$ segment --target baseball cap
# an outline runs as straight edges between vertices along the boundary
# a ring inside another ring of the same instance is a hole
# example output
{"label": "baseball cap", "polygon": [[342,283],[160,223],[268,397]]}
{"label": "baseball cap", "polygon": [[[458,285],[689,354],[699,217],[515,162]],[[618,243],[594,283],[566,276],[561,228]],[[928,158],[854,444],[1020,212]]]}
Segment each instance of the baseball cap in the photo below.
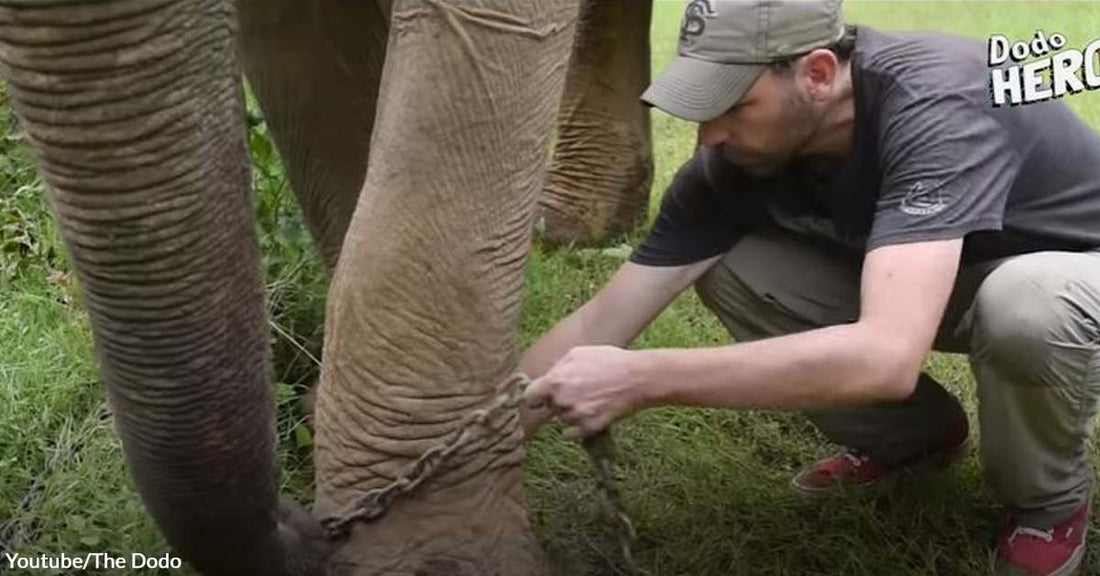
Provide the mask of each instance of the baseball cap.
{"label": "baseball cap", "polygon": [[768,63],[788,59],[837,42],[845,34],[841,15],[841,0],[690,0],[682,20],[677,55],[656,81],[642,95],[642,100],[675,116],[697,122],[703,122],[722,115],[740,100],[764,70]]}

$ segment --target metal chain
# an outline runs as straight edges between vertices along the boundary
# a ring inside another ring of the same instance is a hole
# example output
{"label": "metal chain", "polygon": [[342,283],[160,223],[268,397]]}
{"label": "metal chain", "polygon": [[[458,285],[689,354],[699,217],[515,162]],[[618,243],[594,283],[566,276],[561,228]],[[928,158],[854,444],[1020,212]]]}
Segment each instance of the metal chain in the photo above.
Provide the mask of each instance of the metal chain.
{"label": "metal chain", "polygon": [[505,389],[488,407],[473,411],[464,418],[457,429],[442,443],[428,450],[402,471],[396,479],[383,487],[369,490],[342,513],[322,519],[321,524],[327,538],[336,539],[346,536],[354,522],[370,522],[384,515],[398,496],[406,495],[414,491],[438,471],[441,466],[455,453],[477,438],[470,432],[476,427],[492,428],[491,423],[502,412],[518,409],[529,380],[525,375],[517,374]]}
{"label": "metal chain", "polygon": [[628,573],[635,576],[648,576],[648,572],[637,564],[633,555],[633,547],[637,539],[636,531],[632,522],[623,505],[613,472],[615,457],[615,446],[609,429],[605,429],[597,434],[583,439],[582,444],[594,468],[596,483],[615,525],[615,531],[623,561]]}
{"label": "metal chain", "polygon": [[[451,456],[477,438],[471,431],[476,428],[483,428],[491,432],[500,432],[491,423],[504,412],[518,409],[531,380],[525,375],[517,372],[506,387],[488,407],[471,412],[462,421],[457,429],[442,443],[428,450],[403,470],[394,481],[380,488],[369,490],[342,513],[322,519],[321,524],[327,539],[334,540],[346,536],[355,522],[370,522],[384,515],[397,497],[410,494],[436,473]],[[616,525],[616,535],[628,573],[638,576],[647,576],[647,572],[636,564],[632,552],[636,531],[622,504],[613,474],[614,446],[609,430],[604,430],[598,434],[584,439],[582,445],[594,466],[597,485]]]}

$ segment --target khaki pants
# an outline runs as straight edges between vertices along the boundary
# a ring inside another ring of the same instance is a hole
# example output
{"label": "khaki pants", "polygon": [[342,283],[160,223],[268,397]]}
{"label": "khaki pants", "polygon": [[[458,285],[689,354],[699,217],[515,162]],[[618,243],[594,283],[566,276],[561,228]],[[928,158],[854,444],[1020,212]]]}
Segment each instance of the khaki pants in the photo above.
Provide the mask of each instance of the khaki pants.
{"label": "khaki pants", "polygon": [[[977,383],[982,461],[987,478],[999,498],[1026,524],[1044,526],[1066,519],[1088,499],[1092,476],[1087,450],[1100,393],[1100,252],[1040,252],[962,267],[935,342],[935,350],[967,353]],[[716,313],[736,341],[748,341],[857,320],[859,312],[860,262],[848,254],[796,236],[772,231],[746,236],[695,284],[702,301]],[[929,376],[922,374],[914,394],[905,401],[818,411],[806,414],[830,440],[888,462],[908,461],[941,441],[948,428],[966,417],[958,401]]]}

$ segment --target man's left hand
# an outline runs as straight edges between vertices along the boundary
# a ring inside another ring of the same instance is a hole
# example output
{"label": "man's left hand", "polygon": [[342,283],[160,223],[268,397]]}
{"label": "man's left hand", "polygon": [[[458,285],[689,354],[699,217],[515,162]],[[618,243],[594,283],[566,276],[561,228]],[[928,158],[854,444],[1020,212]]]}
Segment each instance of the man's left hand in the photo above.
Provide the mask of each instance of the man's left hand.
{"label": "man's left hand", "polygon": [[533,407],[547,402],[551,410],[566,423],[565,436],[573,440],[593,435],[603,430],[613,421],[642,407],[644,400],[644,382],[645,352],[625,350],[614,346],[582,346],[573,348],[567,353],[541,377],[535,380],[525,393],[526,402]]}

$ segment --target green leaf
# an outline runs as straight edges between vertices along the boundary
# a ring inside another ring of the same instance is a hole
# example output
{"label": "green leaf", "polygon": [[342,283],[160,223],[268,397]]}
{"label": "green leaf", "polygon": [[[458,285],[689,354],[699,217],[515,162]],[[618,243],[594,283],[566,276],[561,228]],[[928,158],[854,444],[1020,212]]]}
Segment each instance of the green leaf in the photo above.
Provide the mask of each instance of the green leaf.
{"label": "green leaf", "polygon": [[295,443],[297,448],[309,448],[313,446],[313,440],[311,432],[304,423],[299,423],[294,430]]}

